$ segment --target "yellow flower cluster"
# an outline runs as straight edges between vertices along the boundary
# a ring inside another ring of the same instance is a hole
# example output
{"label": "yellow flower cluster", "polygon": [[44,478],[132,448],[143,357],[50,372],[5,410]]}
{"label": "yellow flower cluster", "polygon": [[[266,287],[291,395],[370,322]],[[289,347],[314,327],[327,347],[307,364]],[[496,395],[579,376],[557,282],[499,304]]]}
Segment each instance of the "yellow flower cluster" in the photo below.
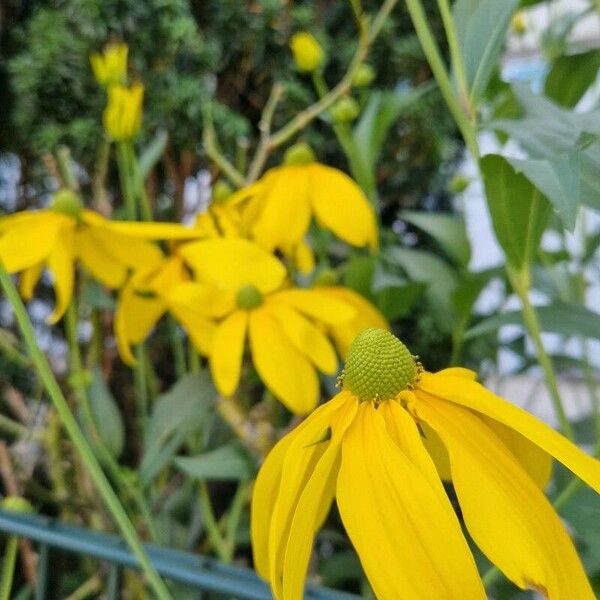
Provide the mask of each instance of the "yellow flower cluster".
{"label": "yellow flower cluster", "polygon": [[[66,311],[73,293],[76,263],[107,288],[119,290],[114,326],[120,355],[128,364],[136,364],[130,347],[144,340],[167,311],[183,326],[199,354],[207,358],[217,389],[224,395],[233,395],[239,386],[247,344],[254,367],[270,391],[294,413],[310,413],[319,401],[319,372],[334,376],[338,369],[338,354],[344,356],[353,337],[365,327],[388,327],[384,317],[366,300],[348,288],[333,286],[298,288],[294,275],[297,268],[305,274],[314,270],[314,258],[306,237],[313,215],[317,223],[352,245],[377,247],[377,229],[370,205],[356,184],[342,172],[317,163],[310,157],[309,161],[273,168],[253,185],[211,205],[192,228],[172,223],[114,222],[84,208],[81,199],[68,189],[57,192],[49,209],[19,213],[0,220],[0,259],[9,273],[22,273],[20,287],[23,297],[31,299],[36,284],[45,268],[52,276],[57,305],[49,321],[56,322]],[[157,240],[171,240],[169,255],[152,242]],[[109,88],[109,95],[117,93],[115,86]]]}

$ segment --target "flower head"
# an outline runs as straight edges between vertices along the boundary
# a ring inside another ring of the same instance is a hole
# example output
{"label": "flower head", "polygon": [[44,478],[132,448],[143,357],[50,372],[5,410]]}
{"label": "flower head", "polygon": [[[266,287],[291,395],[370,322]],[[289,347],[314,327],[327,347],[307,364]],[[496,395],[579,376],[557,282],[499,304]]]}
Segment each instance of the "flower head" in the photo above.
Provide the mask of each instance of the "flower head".
{"label": "flower head", "polygon": [[[229,238],[196,242],[182,247],[180,252],[193,270],[198,284],[211,285],[221,290],[220,302],[212,300],[212,310],[220,313],[220,319],[213,337],[210,358],[210,367],[216,386],[223,395],[234,394],[239,382],[246,338],[248,338],[253,363],[261,378],[272,393],[294,412],[304,414],[313,409],[319,398],[319,383],[316,370],[334,375],[338,366],[335,349],[322,327],[340,325],[353,319],[356,313],[353,306],[323,289],[299,289],[286,286],[287,271],[278,259],[252,242],[241,238]],[[189,306],[198,306],[203,300],[190,294],[188,298]]]}
{"label": "flower head", "polygon": [[124,141],[131,140],[136,137],[140,129],[142,120],[142,108],[144,89],[142,84],[137,83],[128,87],[120,84],[112,84],[108,89],[108,102],[103,115],[103,121],[105,130],[112,139],[119,141]]}
{"label": "flower head", "polygon": [[270,583],[276,600],[301,600],[313,539],[335,497],[346,530],[378,599],[403,598],[486,599],[486,595],[457,516],[441,483],[440,464],[445,458],[468,532],[483,552],[519,587],[539,591],[551,600],[595,598],[572,542],[555,511],[540,488],[547,482],[549,457],[553,456],[600,493],[600,463],[523,410],[499,398],[474,381],[474,373],[460,367],[427,374],[402,343],[387,331],[372,329],[359,334],[349,351],[340,394],[319,408],[274,447],[260,470],[253,494],[251,531],[256,569]]}
{"label": "flower head", "polygon": [[121,43],[113,43],[105,46],[103,53],[93,53],[90,57],[90,61],[93,73],[96,80],[100,85],[107,87],[114,84],[125,84],[127,76],[127,66],[128,48],[127,44]]}
{"label": "flower head", "polygon": [[292,36],[290,44],[296,66],[300,71],[311,72],[317,69],[322,65],[324,58],[324,53],[321,46],[313,35],[307,32],[298,32]]}
{"label": "flower head", "polygon": [[172,224],[112,222],[92,211],[84,209],[80,198],[69,190],[61,190],[56,193],[49,209],[16,213],[0,220],[0,259],[9,273],[22,273],[20,285],[21,294],[27,299],[32,297],[34,289],[45,267],[51,272],[56,296],[56,308],[48,320],[53,323],[61,318],[71,299],[74,281],[74,266],[78,261],[98,281],[110,288],[117,288],[123,285],[130,271],[152,268],[161,262],[162,256],[160,249],[147,240],[197,237],[196,231]]}
{"label": "flower head", "polygon": [[[288,164],[270,169],[260,180],[234,194],[227,202],[242,205],[241,231],[269,251],[277,249],[289,255],[294,255],[298,246],[303,244],[313,215],[320,226],[331,231],[339,238],[354,246],[369,246],[372,250],[377,247],[377,227],[373,210],[359,186],[348,176],[337,169],[317,163],[304,145],[297,145],[288,156]],[[311,261],[304,261],[307,266],[311,265]]]}

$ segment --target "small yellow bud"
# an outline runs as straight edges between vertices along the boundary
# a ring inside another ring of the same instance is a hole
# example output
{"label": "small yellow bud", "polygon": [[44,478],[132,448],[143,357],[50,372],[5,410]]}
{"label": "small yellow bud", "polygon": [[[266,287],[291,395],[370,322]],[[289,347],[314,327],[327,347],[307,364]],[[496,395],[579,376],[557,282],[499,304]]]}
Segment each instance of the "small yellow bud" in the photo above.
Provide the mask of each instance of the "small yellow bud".
{"label": "small yellow bud", "polygon": [[292,166],[304,165],[315,162],[315,156],[309,145],[303,142],[300,142],[290,147],[284,154],[284,165]]}
{"label": "small yellow bud", "polygon": [[228,197],[232,195],[233,191],[232,187],[226,182],[222,180],[217,180],[214,184],[212,188],[212,198],[213,202],[217,203],[225,201]]}
{"label": "small yellow bud", "polygon": [[307,72],[311,72],[317,69],[322,65],[324,58],[324,51],[314,36],[307,32],[299,32],[292,36],[290,44],[296,66],[300,71]]}
{"label": "small yellow bud", "polygon": [[352,79],[352,85],[356,87],[366,87],[371,84],[375,77],[375,70],[371,65],[366,63],[362,63],[357,69]]}
{"label": "small yellow bud", "polygon": [[527,22],[525,12],[526,11],[520,10],[513,15],[511,22],[511,29],[518,35],[522,35],[526,32],[527,28]]}
{"label": "small yellow bud", "polygon": [[108,90],[108,103],[103,116],[103,121],[105,129],[109,136],[115,140],[121,141],[133,139],[138,133],[141,126],[142,116],[142,107],[144,91],[143,85],[138,83],[128,87],[120,85],[111,85]]}
{"label": "small yellow bud", "polygon": [[332,119],[335,123],[345,123],[354,121],[359,114],[360,110],[356,101],[350,97],[341,97],[334,105],[331,109],[330,112]]}
{"label": "small yellow bud", "polygon": [[103,53],[93,53],[90,57],[90,62],[96,81],[101,85],[107,87],[114,84],[125,84],[127,75],[127,68],[128,46],[122,42],[105,46]]}
{"label": "small yellow bud", "polygon": [[83,204],[81,198],[75,193],[68,189],[64,188],[59,190],[54,195],[50,207],[52,211],[74,217],[78,216],[83,208]]}

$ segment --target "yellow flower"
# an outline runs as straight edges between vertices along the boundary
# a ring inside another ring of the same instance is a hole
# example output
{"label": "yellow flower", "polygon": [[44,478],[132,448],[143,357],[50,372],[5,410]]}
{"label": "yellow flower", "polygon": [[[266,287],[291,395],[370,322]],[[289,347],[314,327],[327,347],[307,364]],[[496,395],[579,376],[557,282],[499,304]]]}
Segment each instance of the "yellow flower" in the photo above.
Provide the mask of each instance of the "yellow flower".
{"label": "yellow flower", "polygon": [[151,268],[162,260],[162,252],[148,239],[191,238],[196,237],[196,231],[172,224],[111,222],[94,212],[84,209],[80,199],[73,193],[67,190],[60,190],[54,197],[51,209],[20,212],[0,220],[0,259],[9,273],[22,273],[20,285],[21,294],[28,300],[32,297],[34,288],[44,269],[48,268],[53,277],[56,297],[56,307],[48,321],[52,323],[58,321],[64,313],[72,296],[74,277],[74,266],[77,261],[98,281],[110,288],[117,288],[124,284],[130,270]]}
{"label": "yellow flower", "polygon": [[113,84],[125,84],[127,75],[127,66],[128,48],[127,44],[121,43],[114,43],[105,46],[103,53],[93,53],[90,57],[90,61],[93,73],[96,80],[100,85],[108,87]]}
{"label": "yellow flower", "polygon": [[[250,241],[240,238],[216,239],[189,244],[181,248],[180,253],[192,268],[198,282],[217,287],[222,294],[219,302],[212,299],[212,310],[222,316],[213,337],[210,358],[210,367],[214,381],[219,391],[225,395],[234,394],[239,382],[246,337],[248,338],[254,366],[268,389],[295,413],[306,413],[313,409],[319,398],[319,383],[316,370],[333,375],[337,369],[337,359],[333,346],[321,329],[322,325],[337,325],[355,318],[354,309],[325,290],[285,288],[286,270],[276,258]],[[203,302],[197,297],[188,305],[197,307]]]}
{"label": "yellow flower", "polygon": [[269,580],[276,600],[301,600],[314,534],[323,523],[334,496],[343,522],[377,598],[384,600],[395,598],[461,600],[485,600],[486,595],[461,527],[423,440],[435,431],[448,455],[452,480],[467,530],[480,549],[519,587],[536,590],[551,600],[593,600],[594,595],[569,535],[540,487],[547,475],[551,455],[600,493],[600,463],[529,414],[488,391],[474,380],[475,374],[459,367],[426,374],[401,342],[388,332],[372,329],[362,333],[353,344],[347,359],[341,392],[317,410],[273,448],[258,475],[253,495],[251,530],[255,565],[261,576]]}
{"label": "yellow flower", "polygon": [[311,72],[320,67],[323,62],[324,57],[324,53],[322,48],[314,36],[307,32],[298,32],[292,36],[290,44],[296,66],[300,71]]}
{"label": "yellow flower", "polygon": [[369,246],[373,251],[377,246],[377,228],[374,214],[369,202],[357,184],[343,172],[308,159],[305,164],[288,164],[270,169],[260,180],[234,194],[228,202],[242,205],[242,232],[270,251],[277,249],[293,256],[298,245],[303,244],[313,215],[320,226],[331,231],[339,238],[354,246]]}
{"label": "yellow flower", "polygon": [[142,108],[144,89],[142,84],[136,83],[129,87],[118,84],[111,85],[108,89],[108,102],[104,112],[103,119],[104,127],[109,136],[113,139],[119,141],[132,140],[138,133],[141,126],[142,116]]}
{"label": "yellow flower", "polygon": [[135,273],[120,292],[115,317],[115,330],[119,352],[123,360],[130,365],[136,365],[136,360],[131,351],[131,345],[142,342],[166,312],[170,312],[184,328],[198,352],[203,355],[209,355],[215,328],[214,318],[221,315],[212,309],[219,306],[221,300],[219,292],[212,287],[192,283],[187,270],[180,256],[176,254],[166,258],[153,268]]}

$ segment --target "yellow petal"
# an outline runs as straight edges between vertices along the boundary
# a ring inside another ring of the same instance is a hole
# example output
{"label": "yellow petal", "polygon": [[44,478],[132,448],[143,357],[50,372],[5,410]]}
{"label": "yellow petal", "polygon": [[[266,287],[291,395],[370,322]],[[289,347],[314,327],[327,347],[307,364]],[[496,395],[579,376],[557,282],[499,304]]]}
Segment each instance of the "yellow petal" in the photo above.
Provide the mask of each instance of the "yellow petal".
{"label": "yellow petal", "polygon": [[316,406],[319,396],[319,382],[314,368],[304,356],[298,352],[275,317],[265,307],[250,312],[249,331],[250,344],[254,366],[262,380],[272,393],[278,398],[292,411],[298,414],[305,414],[309,412]]}
{"label": "yellow petal", "polygon": [[313,251],[310,245],[303,239],[295,247],[293,252],[294,256],[294,263],[299,272],[304,275],[308,275],[314,271],[315,267],[315,259]]}
{"label": "yellow petal", "polygon": [[349,402],[349,394],[342,393],[316,410],[292,433],[293,437],[285,453],[281,467],[280,481],[276,496],[272,496],[270,504],[263,508],[270,511],[270,517],[262,516],[261,523],[269,522],[268,553],[269,558],[267,571],[274,595],[278,599],[282,597],[282,581],[284,560],[290,530],[299,499],[317,463],[329,446],[333,416],[345,404]]}
{"label": "yellow petal", "polygon": [[320,225],[330,230],[339,238],[355,246],[363,246],[368,245],[374,250],[377,246],[377,229],[374,212],[368,200],[358,185],[347,175],[337,169],[316,163],[304,167],[310,170],[310,198],[316,218]]}
{"label": "yellow petal", "polygon": [[340,450],[343,436],[356,414],[358,406],[356,399],[349,399],[348,403],[331,417],[331,429],[330,438],[327,448],[316,464],[299,498],[293,517],[288,536],[283,565],[283,599],[288,600],[302,600],[305,580],[315,533],[320,528],[330,509],[335,493],[341,455]]}
{"label": "yellow petal", "polygon": [[253,238],[262,246],[271,251],[275,248],[298,244],[303,238],[309,227],[311,212],[308,197],[308,173],[305,166],[285,166],[272,169],[268,182],[264,187],[260,213],[251,228]]}
{"label": "yellow petal", "polygon": [[74,240],[74,229],[71,227],[63,227],[59,232],[47,261],[48,267],[54,279],[53,283],[56,299],[56,303],[54,311],[47,319],[50,324],[56,323],[62,316],[66,310],[72,297],[74,280],[73,244]]}
{"label": "yellow petal", "polygon": [[144,240],[190,240],[201,237],[201,232],[195,228],[185,226],[181,224],[164,222],[144,222],[122,221],[107,221],[106,225],[109,230],[126,236]]}
{"label": "yellow petal", "polygon": [[342,441],[342,462],[338,479],[337,498],[340,514],[376,596],[381,599],[406,598],[413,600],[484,600],[486,596],[473,560],[455,515],[449,512],[447,504],[432,487],[429,480],[393,441],[387,431],[383,415],[370,403],[361,403],[357,416]]}
{"label": "yellow petal", "polygon": [[317,288],[313,289],[291,289],[283,290],[269,297],[269,302],[288,305],[296,309],[315,320],[323,323],[335,325],[351,321],[356,315],[356,310],[351,305],[332,294],[328,293],[327,289]]}
{"label": "yellow petal", "polygon": [[234,312],[218,326],[213,336],[210,360],[211,373],[216,386],[221,393],[227,396],[232,395],[237,388],[240,376],[246,332],[248,321],[248,312],[239,310]]}
{"label": "yellow petal", "polygon": [[22,297],[27,300],[30,300],[33,296],[34,289],[42,274],[44,269],[44,263],[39,263],[24,270],[22,273],[19,284],[19,290]]}
{"label": "yellow petal", "polygon": [[107,253],[102,245],[96,243],[94,239],[89,233],[89,229],[84,229],[76,232],[76,247],[79,259],[84,268],[98,281],[110,288],[116,289],[123,285],[127,277],[128,269],[123,263],[113,258],[111,254]]}
{"label": "yellow petal", "polygon": [[559,461],[600,494],[600,461],[586,454],[556,431],[522,409],[493,394],[478,383],[462,378],[435,374],[423,373],[416,387],[434,396],[442,398],[484,414],[515,430]]}
{"label": "yellow petal", "polygon": [[539,489],[493,432],[473,413],[444,400],[420,397],[417,390],[418,401],[413,405],[417,416],[433,427],[444,441],[450,456],[453,482],[467,527],[472,537],[485,554],[514,582],[523,589],[534,589],[552,600],[593,600],[594,595],[573,545],[556,512]]}
{"label": "yellow petal", "polygon": [[474,381],[477,379],[477,374],[475,371],[462,367],[450,367],[436,372],[436,375],[441,375],[448,376],[459,377]]}
{"label": "yellow petal", "polygon": [[182,325],[197,351],[204,356],[209,356],[212,352],[215,335],[217,328],[216,323],[201,313],[176,304],[170,304],[169,309],[178,322]]}
{"label": "yellow petal", "polygon": [[136,365],[136,360],[131,351],[130,345],[142,342],[147,337],[152,329],[165,312],[166,306],[163,300],[158,297],[150,297],[135,290],[134,282],[130,281],[121,291],[116,310],[114,326],[119,353],[124,362],[130,365]]}
{"label": "yellow petal", "polygon": [[250,241],[239,238],[228,238],[226,239],[214,239],[186,245],[180,249],[180,253],[193,269],[199,281],[212,284],[226,290],[237,292],[240,288],[246,285],[254,285],[263,293],[271,292],[281,286],[286,276],[285,267],[271,254]]}
{"label": "yellow petal", "polygon": [[276,317],[280,325],[297,350],[314,363],[319,370],[328,374],[333,374],[337,371],[338,363],[334,349],[324,333],[294,309],[284,305],[273,305],[269,307],[270,313]]}
{"label": "yellow petal", "polygon": [[32,214],[30,218],[12,219],[8,222],[9,226],[0,239],[0,259],[8,273],[15,273],[38,264],[48,258],[56,241],[59,232],[75,225],[74,220],[68,217],[48,211],[39,211]]}
{"label": "yellow petal", "polygon": [[214,286],[195,282],[182,282],[163,292],[170,305],[176,307],[176,310],[189,310],[208,317],[220,318],[231,312],[235,309],[235,298],[233,293],[215,288]]}

